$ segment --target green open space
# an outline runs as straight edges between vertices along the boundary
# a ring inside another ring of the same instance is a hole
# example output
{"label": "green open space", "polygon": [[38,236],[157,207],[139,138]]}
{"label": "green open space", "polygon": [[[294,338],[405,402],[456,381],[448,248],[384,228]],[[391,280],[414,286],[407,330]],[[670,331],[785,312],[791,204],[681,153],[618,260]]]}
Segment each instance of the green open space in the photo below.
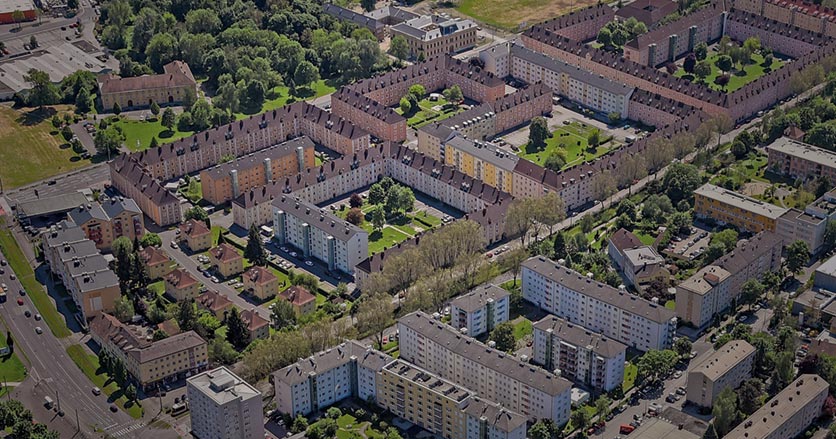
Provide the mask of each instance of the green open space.
{"label": "green open space", "polygon": [[[20,382],[24,380],[27,375],[27,370],[15,352],[10,354],[4,356],[0,356],[0,378],[2,380],[1,384],[8,382]],[[0,336],[0,347],[6,347],[7,345],[5,337]]]}
{"label": "green open space", "polygon": [[100,365],[97,355],[88,354],[81,345],[72,345],[66,348],[67,353],[74,362],[94,385],[99,388],[107,395],[114,400],[115,404],[135,419],[141,418],[143,413],[141,405],[130,401],[124,396],[124,392]]}
{"label": "green open space", "polygon": [[514,327],[514,338],[518,341],[528,336],[533,334],[533,326],[532,322],[528,319],[522,316],[521,316],[513,321]]}
{"label": "green open space", "polygon": [[[369,254],[371,255],[391,247],[409,239],[414,236],[420,231],[425,231],[441,225],[443,220],[425,211],[420,211],[412,213],[405,214],[388,220],[381,231],[375,231],[371,222],[367,218],[358,226],[369,233]],[[364,214],[368,214],[375,206],[371,204],[366,204],[360,209]],[[339,218],[344,219],[350,209],[344,209],[334,212]]]}
{"label": "green open space", "polygon": [[664,307],[671,310],[675,310],[675,301],[673,300],[669,300],[665,303]]}
{"label": "green open space", "polygon": [[[49,108],[44,111],[35,111],[28,109],[19,111],[5,106],[0,106],[0,168],[0,182],[5,191],[77,169],[89,165],[91,160],[83,159],[72,150],[49,121],[56,110]],[[69,107],[57,105],[57,114],[61,115]]]}
{"label": "green open space", "polygon": [[112,124],[121,128],[126,138],[125,145],[132,151],[141,151],[149,148],[153,137],[156,137],[159,144],[167,143],[175,141],[193,134],[193,131],[180,131],[176,125],[171,130],[161,125],[161,117],[144,121],[121,118]]}
{"label": "green open space", "polygon": [[0,217],[0,248],[18,279],[27,293],[28,300],[32,302],[49,328],[56,337],[61,338],[71,335],[63,316],[58,312],[43,285],[39,283],[32,268],[11,232],[7,227],[5,217]]}
{"label": "green open space", "polygon": [[[706,61],[711,67],[711,74],[705,78],[705,85],[712,89],[723,92],[732,92],[768,73],[782,67],[785,62],[779,58],[774,58],[772,63],[768,68],[764,64],[764,58],[761,54],[756,53],[751,56],[750,63],[744,66],[742,70],[736,69],[729,73],[729,83],[724,87],[715,83],[716,78],[724,74],[716,65],[717,59],[722,55],[713,48],[709,51]],[[675,72],[675,76],[680,77],[684,77],[689,80],[694,81],[699,80],[692,75],[687,73],[681,68]]]}
{"label": "green open space", "polygon": [[639,239],[642,243],[642,244],[650,246],[655,242],[655,237],[647,233],[634,231],[634,233]]}
{"label": "green open space", "polygon": [[391,247],[399,243],[407,240],[410,236],[397,230],[393,227],[384,227],[382,230],[374,231],[369,234],[369,255],[374,254]]}
{"label": "green open space", "polygon": [[[370,422],[366,421],[359,422],[355,417],[349,414],[344,414],[336,419],[338,429],[335,435],[337,439],[385,439],[385,434],[374,428]],[[312,424],[312,426],[322,422],[324,418]]]}
{"label": "green open space", "polygon": [[[543,148],[537,148],[533,145],[529,144],[524,145],[518,153],[518,155],[530,161],[542,166],[550,155],[559,151],[564,151],[566,159],[564,169],[581,163],[585,161],[590,161],[607,153],[612,149],[612,145],[608,146],[600,145],[596,148],[589,148],[588,137],[593,127],[576,122],[555,129]],[[611,136],[602,131],[601,136],[602,141]]]}
{"label": "green open space", "polygon": [[636,365],[632,362],[628,362],[625,366],[624,373],[624,377],[623,381],[622,388],[625,393],[629,390],[632,389],[635,384],[638,369]]}
{"label": "green open space", "polygon": [[266,99],[260,111],[249,113],[240,112],[234,114],[236,120],[244,119],[252,115],[274,110],[283,107],[293,100],[294,101],[311,99],[332,93],[336,90],[336,85],[333,81],[320,79],[308,87],[292,90],[286,86],[278,86],[271,90],[267,95],[270,99]]}
{"label": "green open space", "polygon": [[[418,102],[419,109],[411,111],[408,115],[407,124],[413,128],[419,128],[430,123],[444,120],[462,111],[462,107],[457,105],[452,105],[443,98],[439,98],[433,102],[430,98],[426,98]],[[394,110],[399,114],[404,115],[403,111],[398,107]]]}
{"label": "green open space", "polygon": [[563,15],[572,10],[580,9],[596,3],[591,0],[583,0],[575,2],[564,0],[552,0],[548,1],[538,0],[460,0],[455,8],[460,13],[470,16],[483,23],[510,31],[515,31],[535,23],[541,22],[547,19]]}

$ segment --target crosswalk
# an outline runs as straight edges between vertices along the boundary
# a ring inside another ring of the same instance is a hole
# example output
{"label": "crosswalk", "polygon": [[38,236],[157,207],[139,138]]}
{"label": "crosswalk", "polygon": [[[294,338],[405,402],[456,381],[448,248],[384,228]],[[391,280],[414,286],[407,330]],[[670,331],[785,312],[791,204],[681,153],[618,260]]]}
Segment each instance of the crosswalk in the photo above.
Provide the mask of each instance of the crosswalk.
{"label": "crosswalk", "polygon": [[116,438],[117,437],[121,437],[125,436],[134,431],[142,428],[146,425],[144,422],[138,422],[124,427],[118,430],[110,432],[109,436]]}

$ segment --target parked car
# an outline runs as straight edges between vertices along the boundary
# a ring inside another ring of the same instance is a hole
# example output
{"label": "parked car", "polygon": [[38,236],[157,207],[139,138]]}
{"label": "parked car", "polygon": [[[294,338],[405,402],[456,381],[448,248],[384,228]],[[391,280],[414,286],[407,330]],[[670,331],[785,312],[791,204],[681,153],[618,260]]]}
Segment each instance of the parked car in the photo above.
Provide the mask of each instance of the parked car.
{"label": "parked car", "polygon": [[38,326],[39,327],[35,327],[35,333],[39,335],[43,333],[43,332],[42,328]]}
{"label": "parked car", "polygon": [[97,396],[100,395],[101,395],[101,389],[98,387],[93,387],[92,389],[92,393]]}

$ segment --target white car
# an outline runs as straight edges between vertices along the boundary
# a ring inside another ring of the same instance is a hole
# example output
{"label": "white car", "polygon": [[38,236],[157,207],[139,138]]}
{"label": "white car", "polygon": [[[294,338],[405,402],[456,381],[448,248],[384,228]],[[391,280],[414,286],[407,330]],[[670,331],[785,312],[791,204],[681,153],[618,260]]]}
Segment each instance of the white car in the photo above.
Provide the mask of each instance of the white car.
{"label": "white car", "polygon": [[178,246],[176,242],[177,241],[171,241],[170,244],[171,248],[175,249],[179,247]]}
{"label": "white car", "polygon": [[309,267],[314,265],[312,261],[308,260],[304,261],[305,265],[309,266]]}
{"label": "white car", "polygon": [[43,332],[42,328],[38,326],[38,327],[35,328],[35,332],[40,335],[40,334],[44,333]]}

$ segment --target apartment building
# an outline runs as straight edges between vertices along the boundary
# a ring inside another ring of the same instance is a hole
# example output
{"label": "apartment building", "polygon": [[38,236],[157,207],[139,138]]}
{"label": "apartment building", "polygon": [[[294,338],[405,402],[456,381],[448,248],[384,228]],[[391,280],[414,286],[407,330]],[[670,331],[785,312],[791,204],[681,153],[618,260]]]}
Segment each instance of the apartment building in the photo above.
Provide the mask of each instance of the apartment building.
{"label": "apartment building", "polygon": [[822,177],[827,179],[831,182],[836,182],[836,152],[831,151],[785,137],[781,137],[767,147],[768,157],[767,168],[775,173],[806,181]]}
{"label": "apartment building", "polygon": [[265,339],[269,337],[270,322],[262,317],[253,309],[249,310],[244,310],[240,312],[241,319],[247,329],[248,338],[246,342],[250,343],[258,339]]}
{"label": "apartment building", "polygon": [[409,56],[413,58],[426,59],[438,56],[459,52],[475,46],[477,39],[477,24],[469,19],[452,18],[435,15],[423,15],[392,26],[390,30],[392,37],[401,36],[406,40],[409,50]]}
{"label": "apartment building", "polygon": [[795,0],[737,0],[733,3],[735,8],[765,17],[769,19],[795,26],[816,33],[820,33],[832,38],[836,37],[836,11],[823,5],[810,2]]}
{"label": "apartment building", "polygon": [[726,344],[707,358],[703,360],[688,372],[686,391],[686,400],[702,407],[711,407],[722,390],[726,388],[735,389],[746,380],[751,377],[755,353],[755,347],[743,340],[733,340]]}
{"label": "apartment building", "polygon": [[626,5],[617,10],[615,15],[621,19],[626,20],[630,18],[634,18],[649,27],[655,25],[665,17],[677,11],[677,3],[670,0],[639,0]]}
{"label": "apartment building", "polygon": [[178,302],[184,301],[197,298],[202,284],[197,280],[187,271],[181,268],[176,268],[165,276],[165,292]]}
{"label": "apartment building", "polygon": [[800,240],[806,243],[811,254],[818,254],[824,248],[824,238],[828,222],[836,218],[836,190],[831,190],[807,206],[803,211],[793,208],[789,209],[786,213],[778,218],[776,230],[787,244]]}
{"label": "apartment building", "polygon": [[179,235],[181,240],[188,246],[189,250],[196,253],[208,250],[212,245],[212,235],[211,230],[207,227],[205,222],[194,219],[190,219],[179,225],[180,234]]}
{"label": "apartment building", "polygon": [[110,174],[111,183],[121,194],[134,200],[143,212],[156,224],[163,227],[178,223],[182,220],[182,212],[178,198],[164,188],[152,174],[137,161],[124,155],[108,163]]}
{"label": "apartment building", "polygon": [[353,23],[358,26],[368,29],[377,39],[382,41],[386,35],[386,25],[381,21],[375,18],[342,7],[333,3],[324,3],[321,10],[326,14],[338,19]]}
{"label": "apartment building", "polygon": [[44,257],[52,272],[62,283],[84,316],[89,319],[101,311],[110,312],[114,310],[116,301],[122,296],[118,278],[110,269],[108,263],[98,250],[93,242],[86,238],[86,233],[79,227],[64,221],[43,234],[41,238]]}
{"label": "apartment building", "polygon": [[694,213],[698,218],[711,219],[721,224],[730,224],[742,230],[754,233],[765,231],[776,231],[778,218],[786,213],[788,210],[727,189],[707,183],[694,191],[695,202]]}
{"label": "apartment building", "polygon": [[154,246],[146,246],[139,253],[142,263],[148,275],[149,279],[153,280],[160,279],[166,274],[170,272],[172,263],[166,252]]}
{"label": "apartment building", "polygon": [[541,82],[557,95],[598,112],[605,114],[616,113],[626,118],[629,111],[630,98],[634,87],[591,73],[579,67],[534,51],[516,42],[508,42],[492,46],[480,52],[479,56],[486,66],[486,70],[500,77],[510,76],[530,84]]}
{"label": "apartment building", "polygon": [[352,275],[355,265],[368,257],[368,232],[337,217],[328,210],[320,208],[297,197],[283,195],[273,201],[273,217],[274,239],[282,246],[289,244],[301,250],[304,258],[315,258],[327,264],[328,270],[333,272],[338,270]]}
{"label": "apartment building", "polygon": [[297,174],[315,166],[314,149],[314,143],[308,138],[304,136],[266,148],[204,170],[200,173],[202,193],[203,198],[213,204],[222,204],[253,188],[263,186],[274,180],[280,180]]}
{"label": "apartment building", "polygon": [[266,300],[276,295],[279,289],[279,281],[275,274],[269,268],[257,266],[252,266],[242,276],[243,289],[261,300]]}
{"label": "apartment building", "polygon": [[509,410],[491,401],[474,396],[468,399],[464,411],[466,418],[466,439],[475,439],[489,438],[494,439],[523,439],[527,437],[527,418],[520,414]]}
{"label": "apartment building", "polygon": [[466,438],[466,425],[464,410],[468,399],[474,396],[473,392],[402,360],[395,360],[382,369],[377,390],[377,404],[397,416],[446,439]]}
{"label": "apartment building", "polygon": [[773,232],[762,232],[748,240],[741,240],[735,249],[697,272],[676,287],[676,314],[678,318],[699,328],[703,328],[711,322],[714,316],[730,306],[732,301],[737,299],[741,292],[743,284],[749,279],[759,279],[767,272],[775,272],[780,268],[783,239]]}
{"label": "apartment building", "polygon": [[520,157],[512,153],[488,142],[468,139],[462,136],[455,135],[443,143],[445,164],[454,168],[469,176],[482,181],[502,191],[510,193],[513,191],[513,172]]}
{"label": "apartment building", "polygon": [[281,292],[279,296],[291,304],[297,317],[303,316],[313,312],[316,310],[316,296],[308,291],[304,286],[294,285]]}
{"label": "apartment building", "polygon": [[119,197],[105,199],[102,203],[93,203],[79,206],[68,212],[68,220],[81,228],[89,239],[95,243],[98,249],[109,252],[114,239],[121,237],[125,237],[132,241],[141,238],[144,233],[144,224],[142,212],[133,200]]}
{"label": "apartment building", "polygon": [[669,278],[670,274],[665,265],[665,261],[652,246],[644,245],[636,235],[624,229],[619,229],[608,239],[607,252],[614,265],[628,286],[632,286],[638,289],[642,289],[655,280],[660,280],[666,283]]}
{"label": "apartment building", "polygon": [[530,419],[549,418],[559,425],[565,424],[569,419],[571,382],[535,366],[529,365],[503,352],[493,349],[470,337],[463,335],[451,327],[420,311],[400,318],[398,324],[400,358],[456,384],[472,390],[484,398],[497,403]]}
{"label": "apartment building", "polygon": [[207,290],[207,291],[199,295],[196,300],[198,307],[208,311],[217,318],[222,321],[226,318],[226,314],[234,307],[233,303],[226,296],[215,291]]}
{"label": "apartment building", "polygon": [[804,431],[808,426],[820,416],[824,402],[828,395],[829,385],[823,378],[814,374],[803,374],[780,392],[725,436],[724,439],[744,439],[748,438],[769,439],[782,439],[795,437]]}
{"label": "apartment building", "polygon": [[457,297],[450,302],[451,325],[457,329],[465,328],[470,336],[477,337],[482,334],[489,333],[499,324],[509,320],[510,306],[510,293],[504,289],[492,284],[479,286],[467,293]]}
{"label": "apartment building", "polygon": [[533,257],[522,263],[522,288],[523,298],[552,314],[584,327],[639,350],[666,349],[671,346],[677,320],[673,312],[655,302],[649,301],[628,293],[625,289],[617,289],[602,283],[543,257]]}
{"label": "apartment building", "polygon": [[186,380],[186,394],[189,400],[191,433],[195,438],[236,439],[262,438],[264,434],[262,394],[254,387],[223,366],[222,367],[195,375]]}
{"label": "apartment building", "polygon": [[215,247],[211,248],[208,252],[208,256],[210,261],[210,265],[214,267],[219,274],[225,278],[229,278],[236,276],[244,271],[244,262],[243,257],[235,247],[225,242]]}
{"label": "apartment building", "polygon": [[609,392],[622,384],[624,377],[624,366],[627,347],[621,343],[555,316],[547,316],[533,325],[534,335],[532,360],[550,371],[559,371],[561,376],[597,391]]}
{"label": "apartment building", "polygon": [[184,377],[186,374],[200,372],[208,365],[207,343],[193,331],[188,331],[156,341],[148,340],[145,328],[135,328],[124,324],[111,315],[100,312],[90,321],[90,332],[93,340],[103,349],[122,361],[131,377],[135,379],[143,389],[152,389],[171,380]]}
{"label": "apartment building", "polygon": [[376,399],[380,373],[386,365],[393,361],[390,356],[362,345],[358,342],[352,340],[330,349],[315,354],[279,370],[272,375],[275,391],[277,408],[280,412],[294,417],[300,414],[304,416],[316,411],[324,409],[348,397],[355,397],[366,401]]}
{"label": "apartment building", "polygon": [[153,101],[162,106],[181,103],[189,91],[193,96],[197,96],[197,84],[188,65],[182,61],[174,61],[163,66],[163,74],[146,75],[122,78],[111,73],[99,76],[97,80],[102,106],[108,112],[117,102],[122,109],[150,106]]}
{"label": "apartment building", "polygon": [[332,95],[332,113],[349,121],[382,141],[402,142],[406,140],[407,120],[391,108],[386,106],[381,103],[348,88],[343,88]]}

